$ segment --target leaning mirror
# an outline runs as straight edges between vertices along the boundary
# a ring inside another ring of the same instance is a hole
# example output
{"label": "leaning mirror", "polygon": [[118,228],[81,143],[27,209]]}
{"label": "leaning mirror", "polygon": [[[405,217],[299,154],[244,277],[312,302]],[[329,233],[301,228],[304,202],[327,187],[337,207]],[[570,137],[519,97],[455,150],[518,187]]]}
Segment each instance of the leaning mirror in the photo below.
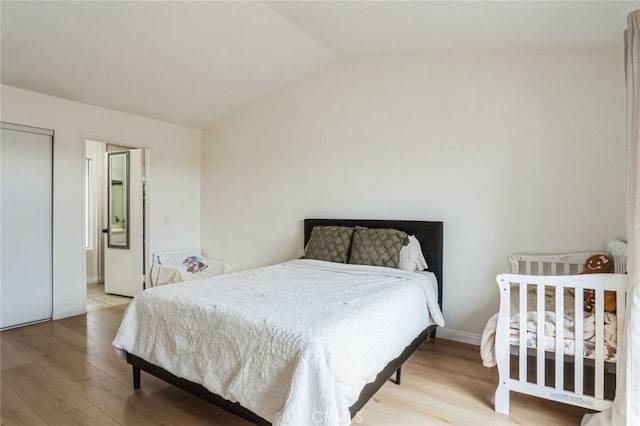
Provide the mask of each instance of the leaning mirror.
{"label": "leaning mirror", "polygon": [[108,216],[109,220],[108,233],[108,247],[129,249],[129,151],[125,152],[113,152],[108,154]]}

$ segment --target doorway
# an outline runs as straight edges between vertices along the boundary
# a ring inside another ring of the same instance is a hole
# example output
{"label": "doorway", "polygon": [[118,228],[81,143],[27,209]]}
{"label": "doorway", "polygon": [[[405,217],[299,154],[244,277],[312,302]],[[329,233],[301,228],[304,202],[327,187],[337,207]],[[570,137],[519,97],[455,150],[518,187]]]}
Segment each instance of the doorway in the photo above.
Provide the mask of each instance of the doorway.
{"label": "doorway", "polygon": [[147,263],[146,259],[148,251],[148,231],[146,186],[149,154],[148,149],[87,138],[85,149],[86,154],[85,175],[85,239],[86,261],[87,311],[129,302],[130,298],[138,294],[144,289]]}

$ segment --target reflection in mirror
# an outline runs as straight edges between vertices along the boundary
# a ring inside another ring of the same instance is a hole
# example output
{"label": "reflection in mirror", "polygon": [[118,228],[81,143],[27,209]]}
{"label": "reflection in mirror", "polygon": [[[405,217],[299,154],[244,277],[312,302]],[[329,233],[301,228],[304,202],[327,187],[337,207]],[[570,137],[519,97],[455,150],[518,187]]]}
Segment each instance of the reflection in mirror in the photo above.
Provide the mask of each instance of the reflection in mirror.
{"label": "reflection in mirror", "polygon": [[113,152],[108,154],[108,215],[109,219],[108,248],[129,248],[129,230],[128,226],[129,220],[129,151],[123,152]]}

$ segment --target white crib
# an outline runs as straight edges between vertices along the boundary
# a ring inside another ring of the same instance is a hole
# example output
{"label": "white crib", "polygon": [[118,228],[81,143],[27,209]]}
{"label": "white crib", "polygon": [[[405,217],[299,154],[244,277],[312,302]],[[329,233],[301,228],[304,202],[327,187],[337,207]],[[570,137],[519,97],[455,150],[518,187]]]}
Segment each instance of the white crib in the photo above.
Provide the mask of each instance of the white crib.
{"label": "white crib", "polygon": [[[150,287],[175,283],[179,282],[210,278],[219,275],[233,272],[231,265],[224,259],[205,258],[199,248],[194,249],[156,253],[153,256],[153,262],[150,274]],[[208,267],[205,270],[194,273],[188,272],[183,263],[185,259],[192,256],[200,259]]]}
{"label": "white crib", "polygon": [[[616,364],[614,360],[605,361],[604,290],[616,291],[617,341],[621,341],[625,315],[627,279],[626,274],[589,274],[579,275],[587,258],[594,253],[580,253],[559,255],[511,255],[512,274],[503,274],[496,276],[500,290],[500,307],[495,337],[495,353],[499,375],[499,383],[495,396],[495,408],[497,412],[509,414],[509,393],[513,391],[600,411],[610,407],[615,387]],[[589,348],[595,347],[591,358],[584,358],[585,343],[582,338],[572,338],[569,331],[565,340],[565,320],[569,326],[573,320],[573,336],[583,336],[585,321],[595,319],[595,339],[589,343]],[[583,311],[584,289],[595,289],[595,313],[586,315]],[[555,316],[555,337],[549,337],[545,332],[546,320],[550,316]],[[566,350],[567,342],[571,343],[573,350],[569,356]],[[573,306],[565,306],[565,300],[573,300]],[[530,332],[532,323],[535,329]]]}

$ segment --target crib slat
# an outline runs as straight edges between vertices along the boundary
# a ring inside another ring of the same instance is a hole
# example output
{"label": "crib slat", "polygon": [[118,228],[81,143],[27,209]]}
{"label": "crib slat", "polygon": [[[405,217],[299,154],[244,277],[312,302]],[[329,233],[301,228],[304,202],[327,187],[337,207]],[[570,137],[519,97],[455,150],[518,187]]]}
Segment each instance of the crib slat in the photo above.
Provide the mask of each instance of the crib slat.
{"label": "crib slat", "polygon": [[527,304],[527,284],[520,281],[519,286],[519,340],[519,380],[522,382],[527,382]]}
{"label": "crib slat", "polygon": [[556,326],[555,349],[555,388],[560,391],[564,390],[564,286],[555,286],[555,304]]}
{"label": "crib slat", "polygon": [[537,264],[537,275],[544,275],[544,262],[540,261]]}
{"label": "crib slat", "polygon": [[537,284],[537,297],[536,304],[537,310],[536,314],[537,320],[537,354],[536,358],[537,364],[537,384],[543,386],[545,385],[545,346],[544,342],[545,338],[545,286],[542,284]]}
{"label": "crib slat", "polygon": [[551,267],[550,274],[551,275],[557,275],[557,263],[553,262],[554,263],[550,263],[550,269]]}
{"label": "crib slat", "polygon": [[620,372],[619,367],[621,364],[620,354],[619,350],[620,346],[620,342],[622,342],[624,338],[624,333],[626,317],[626,296],[624,291],[618,290],[616,296],[616,307],[617,329],[616,359],[616,377],[619,377]]}
{"label": "crib slat", "polygon": [[603,399],[604,381],[604,301],[604,293],[602,289],[596,289],[595,292],[596,299],[595,322],[595,399]]}
{"label": "crib slat", "polygon": [[564,266],[563,270],[563,274],[565,275],[569,275],[570,273],[570,264],[568,263],[566,263],[562,266]]}
{"label": "crib slat", "polygon": [[525,274],[527,275],[531,275],[531,263],[530,261],[526,261],[525,264]]}
{"label": "crib slat", "polygon": [[575,344],[574,363],[574,392],[578,395],[583,395],[583,376],[584,368],[583,364],[584,344],[584,311],[584,290],[581,288],[575,288],[575,303],[574,310],[575,314],[574,323],[574,340]]}
{"label": "crib slat", "polygon": [[496,354],[496,358],[499,375],[499,384],[495,394],[495,407],[496,411],[504,414],[509,414],[509,396],[510,392],[509,385],[512,379],[510,377],[510,365],[511,361],[510,346],[510,322],[512,315],[516,313],[511,311],[512,283],[506,279],[503,275],[498,275],[496,280],[500,290],[500,307],[495,338]]}

